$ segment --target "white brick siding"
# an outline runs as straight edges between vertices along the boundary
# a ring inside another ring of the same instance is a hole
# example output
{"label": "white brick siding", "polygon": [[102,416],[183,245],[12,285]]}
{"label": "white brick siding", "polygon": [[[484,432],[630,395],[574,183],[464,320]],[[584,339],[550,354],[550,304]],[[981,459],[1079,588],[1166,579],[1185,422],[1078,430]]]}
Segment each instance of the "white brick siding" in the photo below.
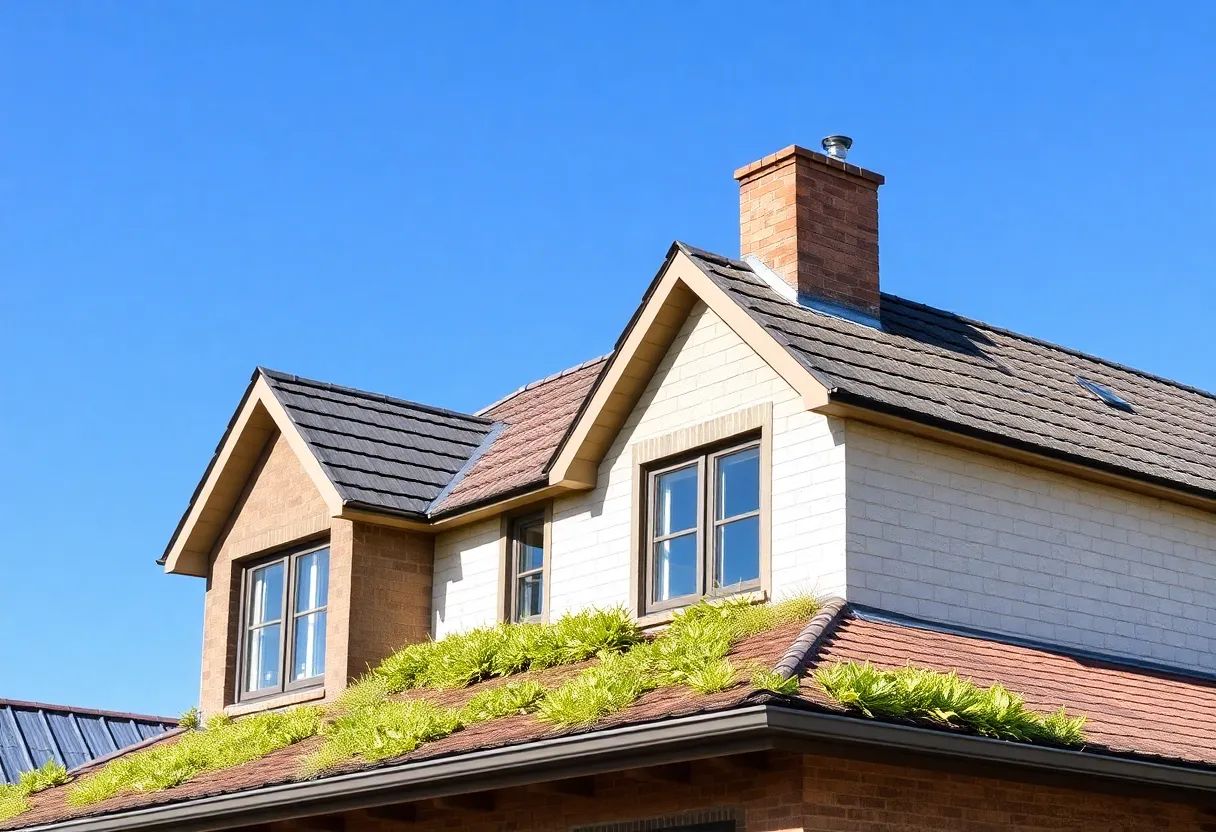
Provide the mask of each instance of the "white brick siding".
{"label": "white brick siding", "polygon": [[[699,303],[693,310],[600,467],[596,489],[556,500],[553,511],[550,602],[552,615],[582,607],[629,603],[632,459],[631,445],[765,402],[773,402],[772,587],[777,598],[800,589],[839,594],[844,591],[845,469],[842,422],[804,411],[801,398],[714,313]],[[496,620],[498,599],[498,520],[440,535],[436,544],[434,637]]]}
{"label": "white brick siding", "polygon": [[1216,518],[1201,511],[886,430],[850,422],[848,433],[848,599],[900,613],[1120,655],[1216,671]]}
{"label": "white brick siding", "polygon": [[773,402],[772,578],[775,596],[803,589],[840,593],[844,586],[844,449],[838,423],[804,410],[801,398],[712,311],[697,303],[600,466],[597,486],[592,492],[559,499],[554,506],[551,603],[553,613],[589,606],[629,602],[632,461],[629,447],[643,440],[670,433],[764,402]]}
{"label": "white brick siding", "polygon": [[450,633],[497,622],[499,606],[499,548],[500,522],[497,517],[438,535],[435,542],[435,563],[433,585],[432,637],[438,639]]}

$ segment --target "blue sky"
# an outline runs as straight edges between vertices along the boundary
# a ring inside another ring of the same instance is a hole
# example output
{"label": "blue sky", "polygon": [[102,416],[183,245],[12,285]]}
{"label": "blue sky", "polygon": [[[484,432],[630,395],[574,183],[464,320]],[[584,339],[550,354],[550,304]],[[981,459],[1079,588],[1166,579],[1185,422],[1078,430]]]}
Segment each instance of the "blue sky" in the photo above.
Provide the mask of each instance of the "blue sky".
{"label": "blue sky", "polygon": [[882,279],[885,290],[1215,390],[1216,115],[1210,87],[1216,72],[1216,15],[1207,4],[1167,6],[1138,3],[494,4],[46,0],[0,4],[0,515],[0,696],[173,714],[197,701],[202,580],[163,575],[155,564],[256,364],[454,408],[475,409],[524,383],[608,350],[674,238],[732,255],[738,252],[735,168],[792,142],[815,146],[827,132],[855,137],[851,160],[887,175],[881,198]]}

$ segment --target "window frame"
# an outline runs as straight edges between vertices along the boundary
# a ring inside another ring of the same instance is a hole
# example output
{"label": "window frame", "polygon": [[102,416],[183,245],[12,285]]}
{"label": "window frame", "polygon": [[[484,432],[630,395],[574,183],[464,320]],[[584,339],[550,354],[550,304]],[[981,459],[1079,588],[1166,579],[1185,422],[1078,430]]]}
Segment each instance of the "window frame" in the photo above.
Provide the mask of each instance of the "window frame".
{"label": "window frame", "polygon": [[[238,634],[236,652],[235,703],[248,703],[301,690],[323,687],[326,673],[294,681],[290,680],[290,672],[294,662],[294,642],[297,620],[304,616],[321,611],[326,611],[326,624],[328,629],[328,590],[326,605],[296,613],[294,603],[298,573],[298,561],[303,556],[331,548],[329,539],[325,539],[286,549],[239,563],[240,571],[240,601],[238,609]],[[285,565],[282,600],[282,616],[279,620],[279,680],[276,686],[247,691],[244,687],[248,670],[246,648],[250,631],[267,625],[250,625],[248,618],[250,607],[251,577],[254,571],[278,563]],[[327,564],[326,581],[328,587],[333,551]]]}
{"label": "window frame", "polygon": [[[548,611],[549,570],[550,554],[549,513],[547,509],[514,516],[507,519],[506,552],[506,573],[507,579],[505,621],[512,623],[535,623],[547,621]],[[541,611],[535,616],[520,617],[518,613],[519,585],[522,578],[537,574],[541,575]],[[542,562],[539,568],[520,572],[519,565],[523,539],[521,530],[539,525],[542,537]]]}
{"label": "window frame", "polygon": [[[750,431],[675,456],[646,463],[642,467],[641,483],[644,490],[639,501],[640,542],[644,549],[640,554],[640,608],[645,614],[665,612],[692,604],[703,598],[717,598],[762,590],[766,583],[766,534],[764,518],[767,501],[765,437],[762,432]],[[657,514],[658,478],[665,474],[693,466],[697,467],[697,569],[696,592],[662,600],[655,599],[654,584],[656,543],[686,535],[688,531],[656,536],[653,522]],[[757,517],[757,536],[758,576],[753,580],[724,587],[714,586],[717,563],[717,528],[752,516]],[[716,517],[717,491],[717,467],[719,459],[750,449],[756,449],[758,469],[757,506],[755,510],[720,520]]]}

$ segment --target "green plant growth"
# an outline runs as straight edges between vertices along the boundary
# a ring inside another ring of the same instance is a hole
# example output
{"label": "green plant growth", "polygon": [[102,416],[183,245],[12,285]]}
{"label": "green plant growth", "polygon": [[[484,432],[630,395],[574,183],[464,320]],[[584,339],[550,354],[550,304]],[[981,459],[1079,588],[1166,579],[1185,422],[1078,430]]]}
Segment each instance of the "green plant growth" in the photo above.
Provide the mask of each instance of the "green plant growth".
{"label": "green plant growth", "polygon": [[199,711],[197,707],[192,707],[180,715],[178,722],[178,727],[188,730],[197,730],[201,727]]}
{"label": "green plant growth", "polygon": [[841,703],[870,717],[879,716],[928,720],[946,725],[967,728],[985,736],[1007,740],[1073,746],[1083,744],[1085,717],[1070,717],[1063,708],[1051,714],[1043,714],[1027,709],[1022,697],[997,684],[982,688],[952,672],[946,673],[910,666],[892,670],[879,670],[868,663],[842,662],[819,669],[814,676],[828,694]]}
{"label": "green plant growth", "polygon": [[653,641],[641,644],[618,657],[606,658],[549,693],[540,704],[538,715],[542,720],[561,727],[571,727],[590,724],[607,715],[625,708],[644,693],[663,686],[682,685],[702,693],[712,693],[727,689],[735,683],[737,672],[726,657],[732,646],[744,638],[783,624],[806,620],[819,609],[818,601],[808,597],[797,597],[771,605],[754,605],[744,600],[730,600],[719,603],[701,602],[674,615],[671,625]]}
{"label": "green plant growth", "polygon": [[791,695],[797,693],[800,683],[799,676],[786,677],[774,670],[766,669],[756,670],[751,679],[752,687],[756,689],[784,695]]}
{"label": "green plant growth", "polygon": [[70,779],[65,767],[52,759],[39,768],[21,773],[17,783],[9,784],[0,784],[0,820],[5,820],[29,810],[28,796],[65,783]]}
{"label": "green plant growth", "polygon": [[[234,720],[220,715],[207,721],[202,730],[190,730],[175,741],[120,757],[72,785],[67,798],[74,807],[93,803],[125,793],[154,791],[182,784],[202,772],[232,767],[319,734],[325,738],[318,751],[306,760],[301,773],[307,777],[328,770],[356,757],[375,762],[407,753],[465,726],[514,714],[534,713],[555,726],[585,725],[626,707],[644,693],[661,686],[682,685],[703,693],[725,690],[737,683],[738,670],[725,658],[733,644],[748,636],[785,623],[808,619],[818,609],[814,599],[800,598],[760,607],[745,602],[701,603],[675,615],[672,624],[654,640],[646,640],[623,608],[567,614],[553,624],[498,625],[409,646],[384,660],[328,707],[306,706]],[[462,708],[447,708],[422,699],[401,700],[392,696],[412,688],[457,689],[491,678],[599,659],[572,679],[548,692],[536,680],[510,681],[474,694]],[[198,719],[195,709],[182,716],[182,727],[197,729]],[[26,805],[21,799],[3,797],[19,811]]]}
{"label": "green plant growth", "polygon": [[314,705],[277,712],[260,714],[234,720],[221,716],[208,720],[204,730],[185,733],[177,741],[158,745],[120,757],[108,763],[96,773],[78,780],[68,792],[67,799],[71,806],[85,806],[120,794],[157,791],[184,783],[202,772],[228,768],[263,757],[273,751],[316,735],[321,729],[322,709]]}

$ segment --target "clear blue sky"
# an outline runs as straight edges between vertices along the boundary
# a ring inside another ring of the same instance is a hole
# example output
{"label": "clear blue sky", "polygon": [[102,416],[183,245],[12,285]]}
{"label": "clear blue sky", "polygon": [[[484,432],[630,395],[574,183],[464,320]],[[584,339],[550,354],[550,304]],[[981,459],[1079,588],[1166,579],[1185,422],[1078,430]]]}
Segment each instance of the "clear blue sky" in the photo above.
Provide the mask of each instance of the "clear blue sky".
{"label": "clear blue sky", "polygon": [[828,132],[854,136],[853,161],[887,175],[881,195],[882,282],[886,290],[1215,390],[1216,235],[1216,20],[1209,4],[1079,3],[552,4],[416,5],[395,2],[44,1],[0,4],[0,522],[0,696],[175,714],[197,701],[202,580],[163,575],[155,564],[256,364],[459,409],[475,409],[523,383],[609,350],[674,238],[727,254],[738,253],[736,167],[792,142],[814,146]]}

